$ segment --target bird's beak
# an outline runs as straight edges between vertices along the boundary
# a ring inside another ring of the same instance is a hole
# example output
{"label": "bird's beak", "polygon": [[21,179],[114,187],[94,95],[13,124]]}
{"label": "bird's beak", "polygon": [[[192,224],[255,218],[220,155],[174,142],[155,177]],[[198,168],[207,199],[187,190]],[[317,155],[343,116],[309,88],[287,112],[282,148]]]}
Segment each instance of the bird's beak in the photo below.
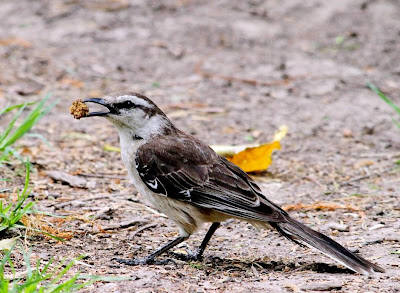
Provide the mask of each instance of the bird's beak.
{"label": "bird's beak", "polygon": [[103,116],[110,114],[118,114],[118,110],[115,108],[105,100],[100,98],[92,98],[82,101],[85,103],[90,102],[94,103],[99,104],[106,107],[108,109],[104,111],[90,112],[85,116],[84,117]]}

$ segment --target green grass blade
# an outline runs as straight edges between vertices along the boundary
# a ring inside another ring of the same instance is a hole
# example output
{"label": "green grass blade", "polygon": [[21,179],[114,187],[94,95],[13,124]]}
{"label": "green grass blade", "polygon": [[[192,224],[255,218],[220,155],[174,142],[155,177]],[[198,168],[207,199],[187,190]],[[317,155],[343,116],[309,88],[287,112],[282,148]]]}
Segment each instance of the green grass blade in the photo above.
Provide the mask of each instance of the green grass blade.
{"label": "green grass blade", "polygon": [[53,293],[64,292],[71,292],[76,291],[88,285],[82,284],[76,284],[77,279],[80,273],[77,273],[75,276],[68,280],[60,284],[53,288],[49,292]]}
{"label": "green grass blade", "polygon": [[15,123],[22,113],[25,108],[25,106],[23,107],[21,107],[19,111],[17,113],[9,123],[6,129],[2,135],[1,133],[0,140],[0,151],[3,151],[8,145],[9,147],[8,140],[6,140],[7,137],[13,128]]}
{"label": "green grass blade", "polygon": [[29,195],[27,191],[28,187],[29,187],[30,171],[30,164],[29,159],[28,159],[25,165],[26,167],[26,172],[24,188],[21,194],[21,200],[19,197],[18,200],[19,202],[14,210],[15,211],[19,210],[25,201],[28,195]]}
{"label": "green grass blade", "polygon": [[62,238],[61,238],[50,233],[46,231],[38,229],[31,228],[31,230],[36,232],[44,234],[58,241],[63,242],[66,240]]}
{"label": "green grass blade", "polygon": [[[37,121],[44,115],[50,111],[55,105],[57,101],[53,103],[44,109],[44,105],[49,98],[50,98],[50,94],[47,94],[42,100],[38,102],[36,106],[28,115],[13,133],[6,139],[4,139],[8,136],[9,132],[7,133],[0,145],[0,150],[5,147],[13,144],[32,128]],[[25,108],[21,108],[20,113],[23,109]],[[18,118],[20,114],[16,117]],[[14,122],[13,126],[15,124],[15,120]]]}
{"label": "green grass blade", "polygon": [[85,256],[81,256],[69,262],[60,272],[50,283],[53,284],[57,283],[65,274],[75,263],[76,260],[79,260],[83,258]]}
{"label": "green grass blade", "polygon": [[0,150],[3,145],[3,147],[12,145],[14,143],[30,130],[37,121],[37,120],[41,118],[41,107],[43,107],[43,103],[39,103],[35,108],[23,121],[7,140],[4,140],[2,145],[0,145]]}
{"label": "green grass blade", "polygon": [[33,102],[29,102],[15,105],[11,106],[8,106],[4,109],[0,111],[0,117],[3,114],[7,113],[14,110],[15,109],[20,109],[20,108],[33,105],[37,103],[37,101]]}
{"label": "green grass blade", "polygon": [[392,119],[393,123],[400,129],[400,122],[396,120],[393,118]]}
{"label": "green grass blade", "polygon": [[45,266],[42,271],[43,274],[47,273],[48,270],[53,261],[53,258],[50,258],[50,259]]}
{"label": "green grass blade", "polygon": [[370,83],[367,83],[367,86],[377,94],[383,100],[390,106],[400,115],[400,107],[395,104],[394,103],[391,99],[386,96],[379,88],[374,85]]}
{"label": "green grass blade", "polygon": [[3,116],[4,112],[5,114],[6,112],[10,107],[8,105],[10,104],[8,102],[6,106],[4,109],[0,109],[0,118],[2,114]]}
{"label": "green grass blade", "polygon": [[6,149],[9,149],[9,151],[13,156],[19,160],[24,163],[25,162],[24,159],[14,148],[10,147],[6,147]]}
{"label": "green grass blade", "polygon": [[12,148],[8,147],[7,147],[3,150],[2,151],[2,155],[0,157],[0,166],[2,161],[3,162],[7,160],[10,154],[14,153],[13,152]]}
{"label": "green grass blade", "polygon": [[40,139],[40,140],[50,148],[52,148],[52,145],[50,143],[43,135],[35,133],[29,133],[25,135],[28,137],[32,137]]}

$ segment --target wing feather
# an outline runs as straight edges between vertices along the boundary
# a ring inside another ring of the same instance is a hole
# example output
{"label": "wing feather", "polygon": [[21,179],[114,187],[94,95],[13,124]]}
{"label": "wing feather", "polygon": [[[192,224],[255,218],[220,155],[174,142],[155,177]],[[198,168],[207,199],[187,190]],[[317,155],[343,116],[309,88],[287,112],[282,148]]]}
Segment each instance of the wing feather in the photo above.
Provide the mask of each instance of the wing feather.
{"label": "wing feather", "polygon": [[266,198],[252,179],[241,169],[215,153],[212,149],[193,137],[180,133],[180,136],[155,138],[149,143],[142,145],[138,150],[136,157],[136,164],[140,177],[152,191],[174,199],[188,202],[199,207],[214,209],[231,216],[255,220],[278,222],[284,219],[285,212]]}

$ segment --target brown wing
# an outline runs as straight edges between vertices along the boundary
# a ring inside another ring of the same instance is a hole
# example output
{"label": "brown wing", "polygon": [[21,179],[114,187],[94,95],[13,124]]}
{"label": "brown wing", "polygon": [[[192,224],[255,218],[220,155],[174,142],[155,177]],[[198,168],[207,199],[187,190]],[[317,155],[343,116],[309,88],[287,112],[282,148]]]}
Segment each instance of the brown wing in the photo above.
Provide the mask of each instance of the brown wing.
{"label": "brown wing", "polygon": [[139,148],[136,157],[136,166],[141,178],[152,191],[177,200],[186,201],[199,207],[210,208],[237,217],[264,221],[281,222],[287,213],[268,200],[261,192],[259,188],[249,176],[238,167],[217,154],[209,147],[195,138],[179,132],[178,135],[158,137]]}

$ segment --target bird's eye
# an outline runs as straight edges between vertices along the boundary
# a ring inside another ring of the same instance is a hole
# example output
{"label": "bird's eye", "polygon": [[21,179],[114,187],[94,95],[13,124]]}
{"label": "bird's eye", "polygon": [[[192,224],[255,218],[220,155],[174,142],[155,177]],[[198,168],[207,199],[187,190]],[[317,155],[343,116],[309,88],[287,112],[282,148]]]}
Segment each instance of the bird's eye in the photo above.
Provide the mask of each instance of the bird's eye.
{"label": "bird's eye", "polygon": [[132,102],[130,101],[126,101],[118,104],[118,108],[123,108],[128,109],[133,107],[136,105]]}

